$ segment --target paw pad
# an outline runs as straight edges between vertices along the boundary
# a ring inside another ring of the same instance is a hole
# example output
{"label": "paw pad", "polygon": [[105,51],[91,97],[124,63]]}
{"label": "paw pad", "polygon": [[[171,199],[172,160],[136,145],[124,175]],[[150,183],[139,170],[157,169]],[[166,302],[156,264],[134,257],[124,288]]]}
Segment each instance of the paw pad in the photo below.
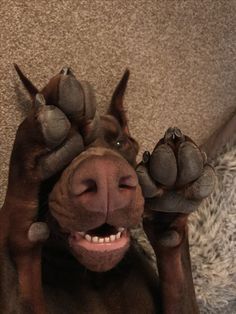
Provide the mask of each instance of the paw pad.
{"label": "paw pad", "polygon": [[136,169],[142,189],[144,197],[148,198],[148,207],[158,211],[190,213],[198,208],[200,201],[211,193],[214,187],[215,179],[214,171],[210,166],[206,164],[206,157],[205,155],[190,138],[186,136],[177,128],[169,128],[162,139],[158,142],[151,155],[148,151],[144,153],[143,160]]}

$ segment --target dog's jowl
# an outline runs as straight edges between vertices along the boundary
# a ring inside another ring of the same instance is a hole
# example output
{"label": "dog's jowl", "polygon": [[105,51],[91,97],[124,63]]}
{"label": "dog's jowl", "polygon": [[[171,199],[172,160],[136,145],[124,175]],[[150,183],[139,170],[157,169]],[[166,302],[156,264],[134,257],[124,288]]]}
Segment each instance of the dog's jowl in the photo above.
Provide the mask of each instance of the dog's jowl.
{"label": "dog's jowl", "polygon": [[[213,169],[209,166],[205,155],[190,138],[175,127],[168,128],[151,153],[145,152],[142,163],[136,164],[139,145],[130,133],[123,104],[123,100],[129,76],[128,69],[114,91],[106,115],[99,115],[93,90],[87,82],[77,80],[70,68],[63,68],[42,90],[38,90],[15,64],[16,71],[32,99],[32,107],[27,117],[18,128],[10,161],[8,187],[4,204],[0,214],[0,312],[4,314],[66,314],[88,313],[101,314],[108,313],[117,314],[122,313],[139,314],[150,313],[183,314],[198,313],[192,278],[188,245],[187,218],[213,190],[215,177]],[[142,252],[133,243],[130,230],[142,223],[156,255],[159,278]]]}

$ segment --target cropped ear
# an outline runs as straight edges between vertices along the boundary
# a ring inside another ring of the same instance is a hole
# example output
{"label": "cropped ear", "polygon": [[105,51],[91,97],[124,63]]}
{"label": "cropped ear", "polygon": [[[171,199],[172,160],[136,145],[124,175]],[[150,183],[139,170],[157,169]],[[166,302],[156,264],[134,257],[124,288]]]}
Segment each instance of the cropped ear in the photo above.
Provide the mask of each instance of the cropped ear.
{"label": "cropped ear", "polygon": [[107,114],[114,116],[117,119],[120,124],[122,129],[129,134],[128,126],[128,122],[125,109],[124,108],[123,104],[124,96],[126,89],[130,73],[128,69],[127,68],[116,88],[113,94],[110,105],[108,109]]}
{"label": "cropped ear", "polygon": [[33,84],[23,73],[17,64],[13,63],[14,67],[19,77],[25,88],[29,94],[32,100],[34,100],[36,95],[39,91],[38,90]]}

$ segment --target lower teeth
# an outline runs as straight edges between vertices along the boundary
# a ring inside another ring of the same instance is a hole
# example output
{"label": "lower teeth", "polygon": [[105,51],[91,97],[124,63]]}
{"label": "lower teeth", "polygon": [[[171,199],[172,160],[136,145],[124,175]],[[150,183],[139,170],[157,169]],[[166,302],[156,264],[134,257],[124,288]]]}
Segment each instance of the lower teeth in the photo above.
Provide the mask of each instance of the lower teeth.
{"label": "lower teeth", "polygon": [[102,243],[106,242],[104,243],[114,242],[116,240],[120,239],[122,235],[122,233],[120,230],[116,235],[112,235],[108,237],[103,237],[93,236],[93,237],[88,234],[86,234],[83,232],[80,233],[80,235],[84,237],[88,242],[98,243]]}

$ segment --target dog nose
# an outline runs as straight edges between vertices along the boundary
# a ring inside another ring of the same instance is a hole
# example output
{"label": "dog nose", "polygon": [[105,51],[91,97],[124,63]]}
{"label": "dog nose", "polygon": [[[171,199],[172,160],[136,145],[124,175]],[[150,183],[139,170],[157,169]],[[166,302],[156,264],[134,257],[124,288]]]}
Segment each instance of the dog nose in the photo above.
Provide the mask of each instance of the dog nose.
{"label": "dog nose", "polygon": [[102,156],[92,156],[79,163],[71,178],[70,190],[76,203],[83,207],[85,210],[95,212],[103,213],[104,217],[113,212],[120,209],[128,208],[134,205],[135,199],[136,188],[138,185],[138,179],[135,170],[131,167],[127,161],[117,156],[111,156],[106,155]]}

